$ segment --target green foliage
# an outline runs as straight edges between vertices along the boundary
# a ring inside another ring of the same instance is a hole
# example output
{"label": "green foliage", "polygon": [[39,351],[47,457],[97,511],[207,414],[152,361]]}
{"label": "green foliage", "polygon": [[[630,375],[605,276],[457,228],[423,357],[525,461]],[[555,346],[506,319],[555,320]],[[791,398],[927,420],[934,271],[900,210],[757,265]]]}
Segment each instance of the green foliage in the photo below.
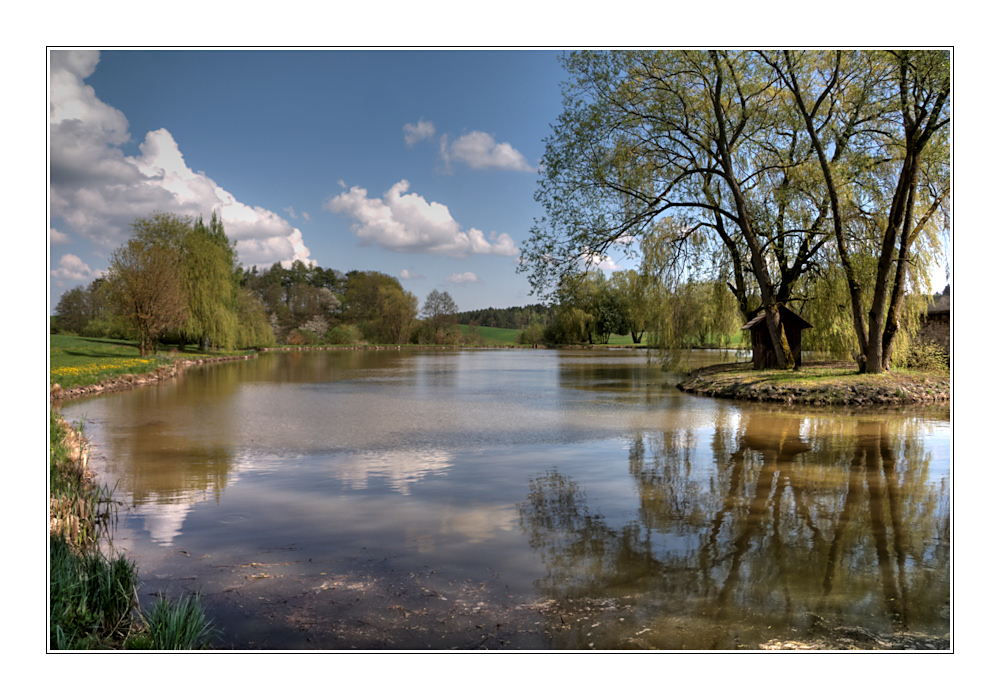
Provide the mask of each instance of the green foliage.
{"label": "green foliage", "polygon": [[593,315],[577,307],[562,307],[557,313],[555,319],[546,327],[543,335],[546,343],[551,344],[577,344],[589,342],[592,337],[594,322]]}
{"label": "green foliage", "polygon": [[[664,284],[662,313],[652,320],[660,346],[678,347],[690,338],[726,337],[731,317],[718,298],[705,299],[695,284],[712,282],[711,292],[730,291],[741,321],[762,304],[803,305],[816,328],[813,344],[840,354],[860,348],[875,365],[903,339],[904,295],[925,290],[928,272],[944,253],[940,241],[948,227],[950,91],[948,53],[939,51],[683,51],[575,52],[564,56],[563,111],[547,138],[536,198],[546,214],[533,225],[518,270],[528,274],[533,289],[591,314],[599,325],[597,308],[566,299],[566,281],[614,250],[630,256],[640,249],[643,273]],[[722,313],[705,319],[703,310]],[[656,299],[639,306],[655,307]]]}
{"label": "green foliage", "polygon": [[139,340],[141,355],[146,356],[154,352],[158,341],[168,333],[174,335],[182,346],[193,341],[203,349],[262,347],[274,343],[274,338],[261,304],[239,288],[244,274],[239,270],[234,246],[225,233],[221,220],[213,213],[210,223],[170,214],[155,213],[132,222],[132,238],[113,254],[108,277],[91,286],[89,323],[83,328],[94,336],[113,337],[131,336]]}
{"label": "green foliage", "polygon": [[55,324],[60,332],[80,333],[90,320],[89,305],[86,298],[86,293],[83,287],[78,287],[64,292],[57,305]]}
{"label": "green foliage", "polygon": [[341,345],[357,345],[361,340],[361,336],[360,332],[356,326],[351,324],[344,324],[330,328],[325,338],[326,343]]}
{"label": "green foliage", "polygon": [[205,616],[198,595],[182,596],[175,602],[171,602],[162,597],[157,601],[149,612],[141,615],[146,628],[142,640],[143,647],[163,650],[207,650],[218,635],[215,625]]}
{"label": "green foliage", "polygon": [[897,364],[902,368],[928,371],[948,374],[950,367],[948,352],[941,346],[934,342],[915,341],[906,346],[906,352]]}
{"label": "green foliage", "polygon": [[461,324],[467,324],[485,327],[511,329],[523,329],[533,324],[539,324],[543,326],[550,322],[554,316],[554,309],[545,304],[535,304],[527,306],[518,306],[499,309],[491,307],[484,309],[463,312],[459,312],[456,316],[456,321]]}
{"label": "green foliage", "polygon": [[521,345],[536,345],[544,343],[545,326],[540,323],[533,323],[519,333],[517,337],[517,343]]}
{"label": "green foliage", "polygon": [[137,579],[135,564],[120,555],[111,559],[98,551],[83,551],[73,548],[61,537],[51,536],[49,541],[50,605],[50,644],[52,649],[94,649],[109,648],[122,644],[131,627],[131,615],[134,604]]}
{"label": "green foliage", "polygon": [[180,329],[184,336],[195,339],[202,348],[211,347],[226,348],[235,347],[239,336],[236,293],[238,288],[233,275],[235,254],[219,222],[213,212],[212,229],[205,226],[200,219],[187,231],[181,244],[182,248],[181,263],[183,271],[182,281],[188,306],[187,320]]}

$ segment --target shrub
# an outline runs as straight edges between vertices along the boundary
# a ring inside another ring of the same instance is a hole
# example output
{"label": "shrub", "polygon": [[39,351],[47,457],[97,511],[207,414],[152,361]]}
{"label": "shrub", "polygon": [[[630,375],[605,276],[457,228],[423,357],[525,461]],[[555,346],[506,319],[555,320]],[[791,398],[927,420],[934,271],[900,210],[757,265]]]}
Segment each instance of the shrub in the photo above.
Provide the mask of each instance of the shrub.
{"label": "shrub", "polygon": [[518,334],[517,343],[523,345],[536,345],[544,343],[545,327],[540,323],[533,323],[524,329]]}
{"label": "shrub", "polygon": [[933,342],[915,341],[909,347],[902,364],[904,368],[941,372],[947,372],[949,368],[949,359],[948,352],[937,343]]}
{"label": "shrub", "polygon": [[361,338],[361,334],[356,326],[349,324],[345,324],[330,328],[325,337],[327,343],[341,345],[351,345],[359,343]]}

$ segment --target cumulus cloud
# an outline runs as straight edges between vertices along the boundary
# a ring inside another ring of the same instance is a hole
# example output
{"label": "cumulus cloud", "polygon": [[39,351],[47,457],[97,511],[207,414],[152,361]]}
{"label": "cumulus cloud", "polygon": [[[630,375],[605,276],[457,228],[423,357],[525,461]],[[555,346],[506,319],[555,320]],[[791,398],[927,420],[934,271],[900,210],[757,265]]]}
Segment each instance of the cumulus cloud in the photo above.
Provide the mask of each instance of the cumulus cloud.
{"label": "cumulus cloud", "polygon": [[491,135],[478,131],[473,131],[450,142],[446,134],[440,141],[441,154],[448,166],[455,161],[462,163],[474,169],[502,169],[529,172],[535,172],[535,168],[530,165],[522,154],[508,143],[497,143]]}
{"label": "cumulus cloud", "polygon": [[476,274],[472,272],[465,272],[463,273],[457,273],[450,275],[446,278],[446,283],[459,284],[467,284],[480,282],[480,280]]}
{"label": "cumulus cloud", "polygon": [[70,283],[79,283],[88,282],[101,274],[101,271],[92,269],[77,256],[73,254],[65,254],[60,258],[58,267],[50,271],[51,276],[59,280]]}
{"label": "cumulus cloud", "polygon": [[408,146],[412,146],[422,140],[430,138],[435,134],[435,128],[432,122],[425,121],[421,118],[416,125],[408,123],[403,126],[405,142]]}
{"label": "cumulus cloud", "polygon": [[410,187],[409,181],[402,180],[390,188],[381,198],[369,198],[367,190],[356,186],[328,200],[324,206],[331,212],[348,216],[356,222],[351,227],[364,246],[373,243],[384,249],[400,252],[442,254],[454,257],[464,257],[474,254],[490,254],[516,257],[519,252],[512,238],[505,233],[487,235],[475,228],[464,229],[453,219],[447,206],[437,202],[429,202],[420,195],[407,193]]}
{"label": "cumulus cloud", "polygon": [[99,53],[91,51],[55,51],[50,53],[50,214],[63,220],[71,231],[108,253],[128,239],[130,223],[155,211],[191,216],[206,216],[217,210],[244,264],[262,264],[279,261],[289,264],[294,260],[309,261],[309,251],[302,239],[301,232],[275,213],[238,202],[235,197],[202,172],[195,173],[187,166],[177,143],[166,128],[146,133],[137,156],[126,156],[121,148],[131,140],[126,117],[118,110],[102,102],[85,82],[98,66]]}
{"label": "cumulus cloud", "polygon": [[67,244],[72,242],[72,238],[66,234],[54,228],[49,228],[49,240],[51,245],[60,245]]}
{"label": "cumulus cloud", "polygon": [[398,278],[406,280],[419,280],[426,279],[425,275],[411,271],[407,269],[402,269]]}
{"label": "cumulus cloud", "polygon": [[592,251],[587,251],[582,257],[582,263],[586,269],[591,269],[595,268],[605,271],[611,271],[623,269],[621,265],[617,263],[611,258],[604,254],[599,254]]}

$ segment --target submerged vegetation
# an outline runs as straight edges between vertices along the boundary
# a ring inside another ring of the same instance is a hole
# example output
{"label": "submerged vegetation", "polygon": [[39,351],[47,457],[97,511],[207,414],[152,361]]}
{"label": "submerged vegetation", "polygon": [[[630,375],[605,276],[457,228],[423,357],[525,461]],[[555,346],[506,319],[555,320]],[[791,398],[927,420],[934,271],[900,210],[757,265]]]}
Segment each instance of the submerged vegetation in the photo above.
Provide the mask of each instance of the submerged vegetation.
{"label": "submerged vegetation", "polygon": [[139,582],[135,564],[123,554],[114,552],[110,540],[117,513],[111,490],[97,485],[87,467],[87,448],[81,429],[70,426],[55,412],[50,411],[49,439],[50,525],[49,552],[49,643],[52,650],[144,649],[202,649],[208,647],[217,633],[202,611],[197,598],[183,599],[173,604],[161,598],[147,616],[138,611],[136,590]]}

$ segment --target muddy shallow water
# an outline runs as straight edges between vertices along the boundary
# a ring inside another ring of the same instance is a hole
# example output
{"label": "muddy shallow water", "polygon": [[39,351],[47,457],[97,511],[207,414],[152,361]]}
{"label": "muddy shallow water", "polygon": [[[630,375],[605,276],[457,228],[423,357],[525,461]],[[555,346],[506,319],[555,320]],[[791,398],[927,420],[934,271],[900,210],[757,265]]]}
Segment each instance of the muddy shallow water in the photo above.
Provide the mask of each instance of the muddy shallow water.
{"label": "muddy shallow water", "polygon": [[[159,385],[68,402],[61,409],[71,422],[84,418],[97,453],[91,466],[116,489],[122,505],[115,543],[138,562],[144,606],[156,595],[200,591],[206,608],[224,630],[219,647],[256,649],[739,649],[804,634],[818,621],[882,632],[946,635],[950,627],[950,424],[948,407],[855,411],[761,406],[687,395],[673,388],[678,379],[633,351],[343,351],[267,354],[251,361],[197,368]],[[706,365],[724,359],[707,351],[693,359]]]}

